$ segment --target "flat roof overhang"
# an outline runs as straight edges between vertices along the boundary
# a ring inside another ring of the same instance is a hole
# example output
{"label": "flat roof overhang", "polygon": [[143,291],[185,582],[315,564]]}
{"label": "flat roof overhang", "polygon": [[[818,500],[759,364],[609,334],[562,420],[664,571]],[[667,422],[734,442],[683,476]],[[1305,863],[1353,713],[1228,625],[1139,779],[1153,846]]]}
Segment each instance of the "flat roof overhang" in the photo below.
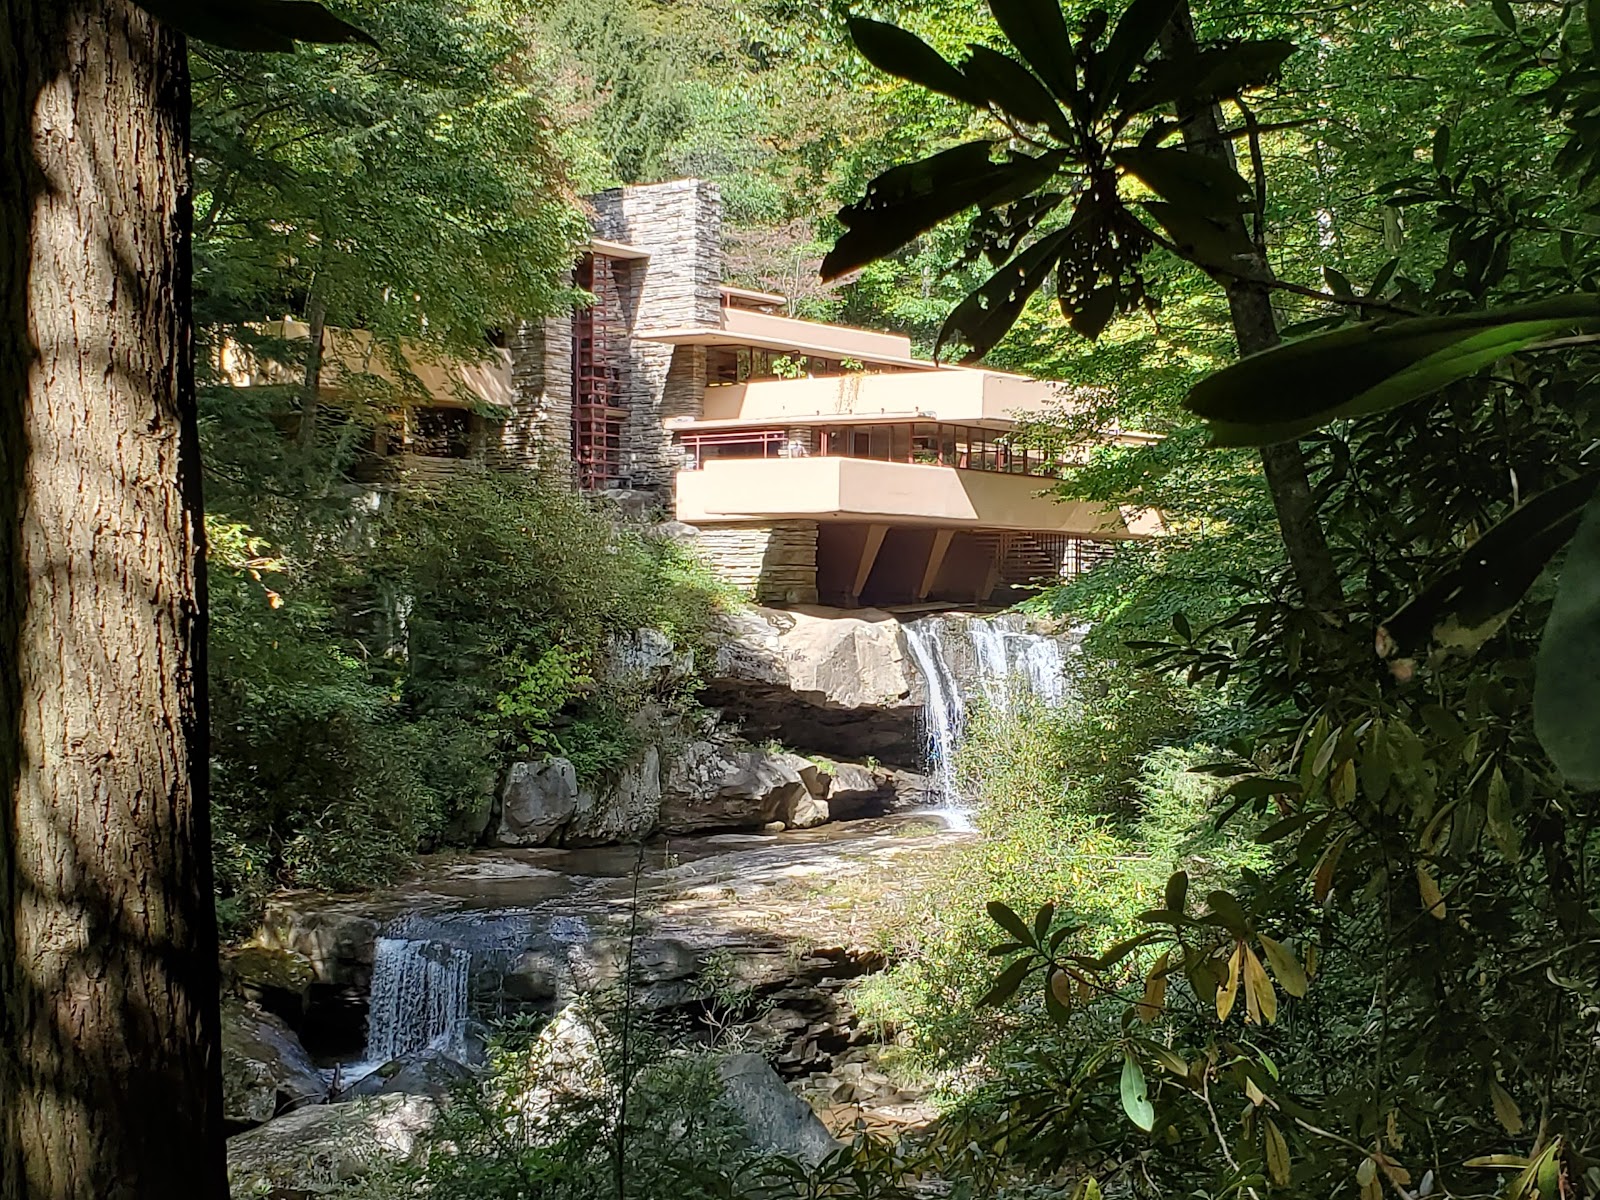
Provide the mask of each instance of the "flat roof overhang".
{"label": "flat roof overhang", "polygon": [[643,260],[651,257],[650,251],[623,243],[600,239],[591,239],[589,246],[590,252],[596,255],[614,259]]}
{"label": "flat roof overhang", "polygon": [[641,331],[637,336],[641,340],[669,344],[713,347],[718,346],[759,349],[780,352],[796,352],[830,358],[853,358],[871,365],[901,367],[909,370],[932,371],[945,369],[936,364],[906,356],[867,352],[816,341],[805,341],[800,339],[731,333],[725,329],[705,327],[676,327]]}
{"label": "flat roof overhang", "polygon": [[932,423],[989,429],[996,432],[1005,432],[1015,427],[1013,422],[1004,419],[958,420],[944,419],[927,410],[909,410],[901,412],[890,411],[865,414],[816,413],[767,417],[708,419],[680,417],[666,419],[664,426],[672,432],[685,432],[751,429],[778,429],[794,427],[818,427],[924,424]]}
{"label": "flat roof overhang", "polygon": [[1108,540],[1146,539],[1164,532],[1159,513],[1079,501],[1059,501],[1047,494],[1051,480],[1037,477],[863,459],[816,457],[787,459],[720,459],[677,473],[677,518],[689,524],[752,523],[780,520],[850,521],[901,526],[925,526],[984,532],[1018,532],[1060,534]]}
{"label": "flat roof overhang", "polygon": [[834,359],[852,359],[868,364],[920,371],[939,371],[940,365],[914,357],[908,336],[827,324],[732,307],[722,307],[715,324],[680,326],[642,330],[636,335],[642,339],[677,345],[742,346],[781,352],[792,352]]}

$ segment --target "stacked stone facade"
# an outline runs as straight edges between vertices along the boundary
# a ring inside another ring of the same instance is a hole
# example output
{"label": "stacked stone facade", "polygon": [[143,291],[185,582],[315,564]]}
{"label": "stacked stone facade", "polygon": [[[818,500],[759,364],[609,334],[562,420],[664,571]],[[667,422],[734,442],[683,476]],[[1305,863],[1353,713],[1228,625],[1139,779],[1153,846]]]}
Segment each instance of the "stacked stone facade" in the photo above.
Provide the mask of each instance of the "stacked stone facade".
{"label": "stacked stone facade", "polygon": [[817,556],[818,524],[813,521],[788,521],[775,523],[716,526],[702,530],[697,542],[697,551],[712,571],[763,605],[817,604]]}

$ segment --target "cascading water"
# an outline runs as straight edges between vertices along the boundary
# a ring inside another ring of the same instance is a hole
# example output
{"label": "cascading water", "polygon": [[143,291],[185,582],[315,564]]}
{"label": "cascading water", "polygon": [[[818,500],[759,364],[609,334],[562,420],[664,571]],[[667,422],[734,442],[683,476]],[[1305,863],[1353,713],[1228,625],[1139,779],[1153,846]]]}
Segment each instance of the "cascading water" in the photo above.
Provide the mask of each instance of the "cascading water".
{"label": "cascading water", "polygon": [[466,1019],[471,961],[471,952],[435,939],[422,939],[405,936],[403,930],[393,930],[392,935],[378,937],[369,1004],[366,1062],[381,1064],[455,1036]]}
{"label": "cascading water", "polygon": [[956,828],[971,828],[971,816],[956,779],[955,763],[971,703],[981,699],[991,710],[1010,717],[1030,703],[1058,707],[1070,698],[1067,655],[1085,631],[1078,629],[1065,636],[1044,634],[1029,628],[1023,618],[1012,613],[991,617],[944,614],[907,622],[904,627],[908,649],[922,677],[927,696],[925,711],[925,748],[938,804]]}
{"label": "cascading water", "polygon": [[501,967],[524,947],[530,934],[529,914],[514,909],[469,914],[409,915],[390,923],[378,936],[369,1001],[367,1039],[363,1062],[374,1067],[427,1047],[456,1056],[468,1018],[473,968]]}
{"label": "cascading water", "polygon": [[939,790],[938,799],[942,805],[954,809],[959,801],[955,777],[955,753],[965,720],[965,709],[958,686],[943,655],[936,618],[906,624],[904,631],[908,647],[922,676],[927,697],[924,713],[925,753]]}

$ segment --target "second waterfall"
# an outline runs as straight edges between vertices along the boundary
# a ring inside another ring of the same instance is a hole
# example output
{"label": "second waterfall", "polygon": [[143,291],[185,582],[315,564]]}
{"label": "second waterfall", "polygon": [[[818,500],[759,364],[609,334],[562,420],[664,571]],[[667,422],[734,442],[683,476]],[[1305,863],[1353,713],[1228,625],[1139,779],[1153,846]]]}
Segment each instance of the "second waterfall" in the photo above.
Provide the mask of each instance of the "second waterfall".
{"label": "second waterfall", "polygon": [[971,827],[970,801],[960,786],[955,763],[973,705],[980,702],[1002,718],[1016,715],[1029,705],[1058,707],[1071,699],[1074,662],[1085,628],[1077,627],[1062,633],[1045,633],[1031,626],[1026,617],[1012,613],[987,616],[945,613],[904,623],[907,647],[920,673],[927,699],[924,714],[924,742],[934,801],[958,826]]}

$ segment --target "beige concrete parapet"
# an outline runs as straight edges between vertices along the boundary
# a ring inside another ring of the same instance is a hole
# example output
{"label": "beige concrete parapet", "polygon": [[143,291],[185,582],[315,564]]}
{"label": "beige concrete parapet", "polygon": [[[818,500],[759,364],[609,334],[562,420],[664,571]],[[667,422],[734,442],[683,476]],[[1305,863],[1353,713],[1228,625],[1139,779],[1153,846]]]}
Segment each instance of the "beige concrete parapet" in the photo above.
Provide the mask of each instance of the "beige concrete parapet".
{"label": "beige concrete parapet", "polygon": [[1051,496],[1040,478],[937,466],[847,458],[820,457],[780,459],[722,459],[709,461],[700,469],[680,472],[677,477],[677,518],[691,524],[797,519],[871,521],[938,527],[1055,533],[1110,540],[1152,537],[1161,532],[1159,515],[1081,502],[1060,502]]}

